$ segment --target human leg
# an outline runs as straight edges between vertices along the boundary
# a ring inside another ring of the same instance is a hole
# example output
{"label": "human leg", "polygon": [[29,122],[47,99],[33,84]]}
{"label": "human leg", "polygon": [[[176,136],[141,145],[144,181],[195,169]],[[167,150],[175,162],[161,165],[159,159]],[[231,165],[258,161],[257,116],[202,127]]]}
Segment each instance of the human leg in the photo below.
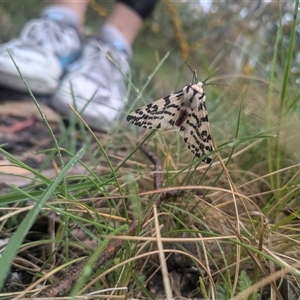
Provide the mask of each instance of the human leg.
{"label": "human leg", "polygon": [[[106,130],[110,128],[114,121],[125,104],[126,88],[124,77],[129,71],[128,61],[132,54],[131,46],[144,20],[152,11],[156,0],[153,0],[147,15],[147,11],[142,4],[143,14],[136,10],[127,3],[129,1],[120,1],[116,3],[109,17],[97,36],[89,41],[85,47],[81,58],[64,78],[60,87],[53,99],[53,106],[64,115],[69,115],[71,112],[67,104],[74,105],[81,114],[88,124],[95,128]],[[139,1],[147,5],[152,1]],[[112,59],[114,63],[109,60],[108,56]]]}
{"label": "human leg", "polygon": [[140,15],[139,15],[129,7],[123,3],[121,2],[117,2],[114,7],[111,13],[106,22],[106,25],[114,26],[122,34],[129,44],[132,44],[135,39],[138,32],[143,23],[143,21]]}

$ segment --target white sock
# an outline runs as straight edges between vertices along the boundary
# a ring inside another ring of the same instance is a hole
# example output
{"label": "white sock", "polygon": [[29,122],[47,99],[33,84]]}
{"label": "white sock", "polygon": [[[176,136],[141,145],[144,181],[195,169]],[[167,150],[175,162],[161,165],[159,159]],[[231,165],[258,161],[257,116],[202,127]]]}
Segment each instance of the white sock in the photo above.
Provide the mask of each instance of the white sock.
{"label": "white sock", "polygon": [[47,7],[43,9],[40,15],[43,18],[54,20],[58,21],[71,26],[75,28],[78,32],[79,34],[80,28],[80,20],[76,13],[72,10],[66,7],[58,5],[53,5]]}
{"label": "white sock", "polygon": [[128,55],[129,59],[132,55],[132,50],[131,46],[120,31],[114,26],[109,24],[105,24],[100,31],[98,37],[100,40],[106,43],[113,45],[116,49],[120,51],[123,51]]}

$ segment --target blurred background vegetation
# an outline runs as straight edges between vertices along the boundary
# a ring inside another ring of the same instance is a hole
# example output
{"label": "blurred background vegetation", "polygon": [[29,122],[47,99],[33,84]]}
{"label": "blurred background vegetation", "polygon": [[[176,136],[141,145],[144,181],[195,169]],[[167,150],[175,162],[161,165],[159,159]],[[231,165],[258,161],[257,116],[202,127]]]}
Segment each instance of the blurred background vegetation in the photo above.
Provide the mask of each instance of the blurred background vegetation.
{"label": "blurred background vegetation", "polygon": [[[202,76],[202,72],[206,72],[208,67],[212,69],[218,68],[218,73],[225,74],[239,72],[246,74],[257,74],[265,76],[269,69],[272,56],[278,27],[282,26],[282,47],[288,47],[294,5],[293,1],[194,1],[167,1],[161,0],[157,6],[152,17],[148,19],[146,23],[134,45],[134,56],[133,61],[143,68],[142,74],[153,70],[153,64],[168,51],[172,53],[166,64],[168,68],[181,69],[187,69],[184,74],[189,72],[182,60],[184,60]],[[42,8],[53,3],[53,1],[0,1],[0,43],[4,42],[18,35],[25,22],[31,18],[37,17]],[[85,29],[86,36],[93,34],[100,28],[112,8],[114,1],[102,1],[92,0],[86,16]],[[278,63],[284,65],[284,49],[278,53]],[[294,63],[299,65],[300,55],[295,57]],[[294,72],[298,74],[299,71],[295,64]],[[297,47],[299,52],[300,43],[296,43]],[[299,29],[297,38],[299,42]]]}
{"label": "blurred background vegetation", "polygon": [[[243,100],[241,121],[238,127],[243,136],[254,136],[260,133],[273,134],[272,129],[276,127],[280,102],[280,93],[289,43],[295,1],[167,1],[161,0],[155,10],[152,17],[147,20],[133,47],[132,72],[133,83],[138,88],[142,87],[163,56],[170,50],[169,57],[154,77],[143,94],[144,101],[148,102],[178,90],[193,79],[193,75],[184,62],[197,72],[198,80],[203,81],[214,72],[213,77],[209,79],[210,86],[206,88],[208,109],[214,137],[218,144],[234,139],[237,125],[237,117]],[[16,36],[28,19],[36,17],[44,6],[52,3],[52,1],[0,1],[0,43],[4,42]],[[299,61],[300,32],[299,25],[296,34],[295,50],[293,54],[286,104],[289,109],[293,108],[299,113],[298,104],[300,77]],[[87,37],[97,32],[114,5],[114,1],[102,1],[92,0],[88,9],[84,30]],[[297,130],[298,114],[294,113],[292,117],[283,118],[285,132],[291,133]],[[296,140],[292,138],[287,141],[288,163],[300,155],[294,151]],[[270,80],[272,79],[273,95],[270,103]],[[257,155],[250,160],[254,163],[261,158]]]}

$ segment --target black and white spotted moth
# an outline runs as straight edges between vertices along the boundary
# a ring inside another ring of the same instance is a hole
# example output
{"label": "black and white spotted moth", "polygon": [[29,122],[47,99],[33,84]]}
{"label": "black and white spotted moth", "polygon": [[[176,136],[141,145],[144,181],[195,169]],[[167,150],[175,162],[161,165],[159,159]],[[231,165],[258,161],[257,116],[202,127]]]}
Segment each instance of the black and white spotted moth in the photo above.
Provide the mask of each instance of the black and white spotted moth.
{"label": "black and white spotted moth", "polygon": [[[183,136],[184,140],[188,147],[195,156],[201,157],[213,151],[213,147],[205,101],[206,97],[202,82],[197,82],[199,83],[186,85],[182,90],[178,91],[136,110],[126,117],[128,121],[138,126],[150,129],[161,128],[171,128],[175,125],[179,129],[179,133]],[[207,163],[211,163],[212,157],[207,157],[202,160]]]}

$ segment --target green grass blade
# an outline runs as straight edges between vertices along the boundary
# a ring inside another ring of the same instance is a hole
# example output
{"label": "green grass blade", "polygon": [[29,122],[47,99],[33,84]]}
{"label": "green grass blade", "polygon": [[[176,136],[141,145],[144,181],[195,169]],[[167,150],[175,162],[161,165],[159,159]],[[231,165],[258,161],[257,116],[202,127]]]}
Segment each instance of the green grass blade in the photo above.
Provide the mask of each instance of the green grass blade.
{"label": "green grass blade", "polygon": [[10,240],[3,253],[0,260],[0,289],[2,288],[8,272],[9,272],[12,262],[18,250],[26,235],[32,226],[35,221],[37,216],[41,210],[44,206],[46,202],[51,196],[59,184],[59,183],[63,181],[67,173],[74,165],[80,158],[84,154],[84,149],[81,149],[66,165],[59,174],[52,182],[45,191],[39,200],[32,209],[26,216]]}
{"label": "green grass blade", "polygon": [[[299,0],[296,0],[294,12],[293,16],[294,16],[291,29],[289,48],[288,50],[286,62],[285,64],[283,80],[280,98],[280,106],[276,139],[275,153],[276,165],[276,170],[279,170],[281,167],[281,126],[284,115],[286,111],[285,110],[286,95],[287,91],[288,83],[291,67],[293,57],[293,53],[295,44],[296,29],[298,22],[297,17],[299,6]],[[276,188],[280,187],[280,178],[278,173],[276,180]]]}

